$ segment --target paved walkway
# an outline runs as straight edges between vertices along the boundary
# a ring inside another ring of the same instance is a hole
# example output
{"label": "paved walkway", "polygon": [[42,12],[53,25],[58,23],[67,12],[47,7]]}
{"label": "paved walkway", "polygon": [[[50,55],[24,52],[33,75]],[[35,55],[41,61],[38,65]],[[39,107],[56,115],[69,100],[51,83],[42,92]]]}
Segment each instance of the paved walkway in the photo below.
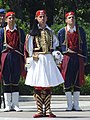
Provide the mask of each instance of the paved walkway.
{"label": "paved walkway", "polygon": [[90,120],[90,96],[80,96],[80,107],[81,107],[83,111],[75,112],[76,111],[68,112],[64,111],[66,110],[66,100],[65,96],[62,96],[58,95],[60,96],[52,96],[51,106],[53,113],[55,113],[57,117],[55,118],[45,118],[47,117],[39,118],[33,118],[34,113],[35,115],[36,110],[36,106],[35,101],[33,97],[34,96],[20,96],[20,100],[19,104],[20,108],[24,111],[22,112],[17,112],[13,111],[9,112],[3,112],[3,108],[1,109],[0,110],[0,120],[34,120],[32,119],[42,120],[46,119],[47,120],[51,119],[52,120]]}

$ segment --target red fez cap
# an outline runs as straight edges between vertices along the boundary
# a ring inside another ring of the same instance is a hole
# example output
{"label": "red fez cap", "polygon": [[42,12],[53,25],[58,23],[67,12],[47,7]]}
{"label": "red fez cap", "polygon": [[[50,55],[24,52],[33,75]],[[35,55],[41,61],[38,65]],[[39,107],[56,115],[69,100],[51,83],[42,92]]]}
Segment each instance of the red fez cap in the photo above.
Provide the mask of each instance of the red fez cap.
{"label": "red fez cap", "polygon": [[66,19],[69,15],[74,15],[76,13],[73,12],[69,12],[65,14]]}
{"label": "red fez cap", "polygon": [[46,13],[46,11],[44,10],[38,10],[36,13],[37,18],[39,15],[45,15]]}
{"label": "red fez cap", "polygon": [[5,16],[6,17],[13,15],[15,15],[15,13],[13,12],[7,12]]}

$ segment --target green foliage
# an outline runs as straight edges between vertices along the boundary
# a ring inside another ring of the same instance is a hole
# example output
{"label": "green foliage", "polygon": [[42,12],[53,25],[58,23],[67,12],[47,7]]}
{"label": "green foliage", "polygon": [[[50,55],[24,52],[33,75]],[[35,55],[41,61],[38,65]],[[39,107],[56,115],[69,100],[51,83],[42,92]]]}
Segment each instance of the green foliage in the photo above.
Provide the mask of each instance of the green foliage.
{"label": "green foliage", "polygon": [[55,24],[51,26],[51,29],[54,30],[55,33],[57,34],[60,29],[65,26],[65,24],[61,24],[57,25],[59,24]]}
{"label": "green foliage", "polygon": [[3,8],[7,10],[10,8],[7,3],[7,0],[6,1],[4,0],[0,0],[0,8]]}
{"label": "green foliage", "polygon": [[52,94],[56,95],[61,94],[59,95],[64,95],[65,94],[64,91],[64,85],[63,84],[52,88]]}
{"label": "green foliage", "polygon": [[26,22],[19,20],[21,19],[16,19],[16,24],[24,30],[26,34],[29,33],[30,27],[30,25]]}
{"label": "green foliage", "polygon": [[90,95],[90,74],[86,76],[85,79],[85,84],[81,89],[81,94],[88,95]]}
{"label": "green foliage", "polygon": [[31,95],[35,92],[33,92],[33,87],[25,85],[25,80],[21,78],[19,82],[19,91],[21,95]]}
{"label": "green foliage", "polygon": [[82,22],[90,23],[90,16],[89,18],[90,14],[89,16],[90,12],[90,1],[88,0],[87,1],[83,0],[55,0],[55,18],[54,19],[55,23],[60,23],[58,24],[65,22],[63,21],[64,19],[65,13],[68,11],[74,11],[76,14],[77,19],[84,21]]}

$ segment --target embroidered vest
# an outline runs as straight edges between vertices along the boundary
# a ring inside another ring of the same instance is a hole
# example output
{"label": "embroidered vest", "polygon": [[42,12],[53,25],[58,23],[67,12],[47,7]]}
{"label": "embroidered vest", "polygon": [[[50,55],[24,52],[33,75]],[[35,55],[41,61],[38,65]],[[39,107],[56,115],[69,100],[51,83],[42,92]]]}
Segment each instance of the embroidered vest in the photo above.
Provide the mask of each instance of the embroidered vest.
{"label": "embroidered vest", "polygon": [[[3,48],[3,52],[7,50],[7,46],[6,37],[6,27],[4,27],[4,37]],[[21,38],[20,29],[18,28],[19,40],[19,50],[22,51],[21,49],[22,43],[21,42]]]}
{"label": "embroidered vest", "polygon": [[38,52],[37,51],[46,53],[50,52],[50,51],[52,48],[53,32],[47,29],[45,30],[41,30],[41,36],[35,36],[34,43],[34,52]]}
{"label": "embroidered vest", "polygon": [[[78,52],[81,53],[82,51],[81,46],[82,42],[79,29],[77,26],[76,29],[78,36]],[[62,45],[66,45],[66,49],[67,51],[68,47],[69,42],[68,44],[67,33],[67,29],[65,27],[65,39],[63,43],[62,44]]]}

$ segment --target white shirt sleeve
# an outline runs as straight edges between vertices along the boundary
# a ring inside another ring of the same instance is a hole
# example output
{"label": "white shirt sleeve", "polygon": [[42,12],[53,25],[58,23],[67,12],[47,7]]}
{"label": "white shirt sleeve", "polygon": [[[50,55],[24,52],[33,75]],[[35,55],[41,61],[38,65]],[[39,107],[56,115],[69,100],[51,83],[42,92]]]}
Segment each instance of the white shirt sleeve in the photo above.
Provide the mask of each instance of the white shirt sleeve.
{"label": "white shirt sleeve", "polygon": [[53,49],[57,49],[55,48],[59,46],[59,41],[56,35],[54,33],[53,36]]}
{"label": "white shirt sleeve", "polygon": [[33,52],[33,36],[30,36],[29,34],[28,43],[28,47],[29,55],[32,56]]}

